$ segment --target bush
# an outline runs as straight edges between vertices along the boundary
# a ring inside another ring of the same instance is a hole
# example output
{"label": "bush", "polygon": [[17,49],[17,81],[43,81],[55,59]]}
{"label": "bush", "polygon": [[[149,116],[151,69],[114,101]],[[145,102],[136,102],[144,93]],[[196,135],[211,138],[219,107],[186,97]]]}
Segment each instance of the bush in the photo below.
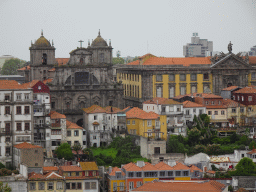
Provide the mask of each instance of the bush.
{"label": "bush", "polygon": [[228,191],[233,192],[233,188],[230,184],[228,187]]}
{"label": "bush", "polygon": [[219,144],[211,144],[213,145],[209,144],[208,144],[206,148],[206,153],[209,155],[219,155],[221,151],[220,146]]}
{"label": "bush", "polygon": [[0,169],[5,168],[5,164],[4,166],[1,162],[0,164]]}
{"label": "bush", "polygon": [[7,175],[12,175],[12,171],[11,170],[7,170]]}
{"label": "bush", "polygon": [[255,148],[256,150],[256,142],[254,141],[252,141],[249,146],[249,149],[253,150],[251,149]]}
{"label": "bush", "polygon": [[19,174],[19,171],[17,170],[13,170],[12,173],[17,174]]}

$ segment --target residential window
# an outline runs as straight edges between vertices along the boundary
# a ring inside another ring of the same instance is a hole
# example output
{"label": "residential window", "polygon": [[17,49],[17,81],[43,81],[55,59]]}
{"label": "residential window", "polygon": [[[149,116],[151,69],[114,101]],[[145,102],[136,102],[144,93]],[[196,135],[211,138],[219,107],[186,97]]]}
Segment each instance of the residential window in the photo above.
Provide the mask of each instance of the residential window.
{"label": "residential window", "polygon": [[248,112],[251,112],[252,110],[252,108],[250,107],[248,107]]}
{"label": "residential window", "polygon": [[76,172],[76,176],[79,176],[79,172]]}
{"label": "residential window", "polygon": [[147,126],[150,127],[152,126],[152,120],[147,120]]}
{"label": "residential window", "polygon": [[30,114],[30,107],[29,106],[25,106],[24,111],[25,114]]}
{"label": "residential window", "polygon": [[236,108],[232,108],[232,113],[236,113]]}
{"label": "residential window", "polygon": [[117,191],[117,183],[115,182],[113,182],[113,191]]}
{"label": "residential window", "polygon": [[132,123],[132,125],[135,125],[135,120],[133,120]]}
{"label": "residential window", "polygon": [[94,120],[97,120],[97,115],[94,115]]}
{"label": "residential window", "polygon": [[244,108],[240,108],[240,112],[243,113],[244,113]]}
{"label": "residential window", "polygon": [[[70,183],[66,183],[66,189],[70,189]],[[86,184],[86,183],[85,183]],[[90,184],[90,183],[89,183]],[[86,186],[86,185],[85,185]],[[86,188],[85,188],[86,189]]]}
{"label": "residential window", "polygon": [[189,172],[188,171],[184,171],[183,174],[184,176],[188,176]]}
{"label": "residential window", "polygon": [[16,109],[16,114],[21,114],[21,106],[17,106]]}
{"label": "residential window", "polygon": [[256,72],[252,73],[251,77],[253,78],[251,79],[256,79],[256,73],[254,73]]}
{"label": "residential window", "polygon": [[175,87],[173,86],[169,88],[169,98],[171,98],[175,97]]}
{"label": "residential window", "polygon": [[100,53],[100,62],[104,62],[104,53]]}
{"label": "residential window", "polygon": [[168,176],[173,176],[173,171],[168,171]]}
{"label": "residential window", "polygon": [[180,95],[185,95],[186,93],[186,86],[181,86],[180,89]]}
{"label": "residential window", "polygon": [[161,82],[162,80],[162,75],[156,75],[156,80],[157,82]]}
{"label": "residential window", "polygon": [[237,101],[241,100],[240,99],[239,95],[238,97],[237,95]]}
{"label": "residential window", "polygon": [[132,172],[128,172],[128,177],[134,177],[134,173]]}
{"label": "residential window", "polygon": [[252,96],[248,96],[248,100],[249,102],[252,101]]}
{"label": "residential window", "polygon": [[175,75],[173,74],[169,74],[169,81],[175,81]]}
{"label": "residential window", "polygon": [[10,106],[5,106],[5,114],[10,114]]}
{"label": "residential window", "polygon": [[181,176],[181,171],[177,171],[175,172],[176,176]]}
{"label": "residential window", "polygon": [[208,111],[208,115],[212,115],[212,111]]}
{"label": "residential window", "polygon": [[57,182],[57,190],[63,189],[63,183],[61,182]]}
{"label": "residential window", "polygon": [[196,109],[193,109],[193,113],[196,113]]}
{"label": "residential window", "polygon": [[180,81],[186,81],[186,74],[180,74]]}
{"label": "residential window", "polygon": [[160,122],[157,120],[155,120],[155,127],[158,128],[160,127]]}
{"label": "residential window", "polygon": [[241,101],[244,101],[244,96],[241,96]]}
{"label": "residential window", "polygon": [[25,95],[25,100],[29,100],[30,99],[29,94],[25,94],[24,97]]}
{"label": "residential window", "polygon": [[137,181],[137,188],[141,186],[142,186],[142,182],[141,181]]}
{"label": "residential window", "polygon": [[203,110],[201,108],[199,111],[200,116],[202,113],[203,115]]}
{"label": "residential window", "polygon": [[36,188],[36,183],[35,182],[31,182],[30,185],[30,190],[35,190]]}
{"label": "residential window", "polygon": [[67,142],[71,147],[71,141],[67,141]]}
{"label": "residential window", "polygon": [[86,131],[83,131],[83,135],[86,135]]}
{"label": "residential window", "polygon": [[90,189],[90,182],[85,182],[85,189]]}
{"label": "residential window", "polygon": [[75,131],[74,132],[74,136],[79,136],[79,131],[77,130]]}
{"label": "residential window", "polygon": [[5,101],[10,101],[10,95],[5,95]]}
{"label": "residential window", "polygon": [[181,108],[177,108],[177,112],[180,112],[181,110]]}
{"label": "residential window", "polygon": [[197,91],[197,87],[195,86],[191,86],[191,93],[196,93]]}
{"label": "residential window", "polygon": [[91,182],[91,189],[97,189],[96,184],[96,182]]}
{"label": "residential window", "polygon": [[39,187],[38,185],[39,190],[45,190],[45,182],[39,182]]}
{"label": "residential window", "polygon": [[209,89],[209,85],[205,85],[203,88],[203,92],[206,93],[208,92],[210,88]]}
{"label": "residential window", "polygon": [[127,125],[130,125],[130,120],[127,120]]}
{"label": "residential window", "polygon": [[159,85],[156,89],[156,97],[162,97],[162,87],[160,86]]}
{"label": "residential window", "polygon": [[48,182],[48,190],[53,190],[54,188],[53,182]]}
{"label": "residential window", "polygon": [[186,115],[190,115],[190,110],[186,110]]}
{"label": "residential window", "polygon": [[71,183],[71,189],[76,189],[76,183]]}
{"label": "residential window", "polygon": [[221,115],[225,115],[225,111],[222,110],[221,113]]}
{"label": "residential window", "polygon": [[25,130],[30,130],[30,123],[25,123]]}
{"label": "residential window", "polygon": [[83,183],[79,182],[77,184],[77,189],[82,189],[82,184]]}
{"label": "residential window", "polygon": [[197,74],[191,74],[191,75],[190,78],[191,76],[191,81],[197,81]]}
{"label": "residential window", "polygon": [[211,104],[214,105],[214,101],[211,101]]}
{"label": "residential window", "polygon": [[136,172],[136,177],[142,177],[142,172]]}
{"label": "residential window", "polygon": [[71,131],[67,131],[67,136],[71,136]]}
{"label": "residential window", "polygon": [[17,131],[21,131],[22,130],[21,125],[21,123],[16,123],[16,129]]}
{"label": "residential window", "polygon": [[120,182],[119,185],[120,186],[119,189],[120,191],[124,191],[124,182]]}
{"label": "residential window", "polygon": [[160,174],[160,176],[164,177],[165,175],[165,171],[161,171]]}
{"label": "residential window", "polygon": [[21,100],[21,94],[16,94],[16,100]]}
{"label": "residential window", "polygon": [[95,136],[93,136],[93,139],[96,140],[98,138]]}
{"label": "residential window", "polygon": [[6,156],[10,156],[11,155],[10,151],[10,147],[6,147]]}
{"label": "residential window", "polygon": [[129,182],[129,190],[133,190],[134,188],[134,182]]}
{"label": "residential window", "polygon": [[203,80],[209,80],[209,75],[210,74],[207,73],[203,74]]}
{"label": "residential window", "polygon": [[207,101],[205,101],[205,105],[208,105],[210,103]]}
{"label": "residential window", "polygon": [[55,107],[55,102],[51,102],[51,108],[54,109]]}
{"label": "residential window", "polygon": [[218,102],[220,106],[222,104],[220,100],[219,102]]}
{"label": "residential window", "polygon": [[214,115],[218,115],[218,111],[214,111]]}

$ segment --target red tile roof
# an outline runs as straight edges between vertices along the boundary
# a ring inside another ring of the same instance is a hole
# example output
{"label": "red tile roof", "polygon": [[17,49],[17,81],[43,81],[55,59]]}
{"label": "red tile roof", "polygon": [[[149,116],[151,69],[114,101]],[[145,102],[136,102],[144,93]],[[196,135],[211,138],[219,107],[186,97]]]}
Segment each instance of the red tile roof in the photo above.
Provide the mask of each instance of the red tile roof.
{"label": "red tile roof", "polygon": [[55,111],[51,111],[49,115],[51,119],[66,119],[66,116]]}
{"label": "red tile roof", "polygon": [[255,154],[256,153],[256,149],[253,149],[253,150],[247,153],[248,154]]}
{"label": "red tile roof", "polygon": [[50,78],[42,81],[44,82],[42,83],[46,84],[52,82],[53,80],[54,79]]}
{"label": "red tile roof", "polygon": [[[122,112],[122,110],[116,107],[108,106],[104,108],[107,114],[108,113],[113,113]],[[112,108],[112,109],[111,110],[111,108]]]}
{"label": "red tile roof", "polygon": [[29,180],[44,180],[45,178],[45,176],[44,175],[39,173],[31,172],[30,174],[29,172],[28,179]]}
{"label": "red tile roof", "polygon": [[47,71],[52,72],[57,71],[55,70],[57,69],[53,68]]}
{"label": "red tile roof", "polygon": [[83,110],[84,112],[89,114],[92,113],[104,113],[107,111],[101,107],[97,105],[93,105],[87,108],[83,108]]}
{"label": "red tile roof", "polygon": [[176,162],[176,165],[174,166],[173,167],[174,170],[189,170],[189,167],[179,162]]}
{"label": "red tile roof", "polygon": [[174,170],[173,167],[172,167],[167,164],[163,162],[160,162],[156,164],[155,167],[159,169],[157,170]]}
{"label": "red tile roof", "polygon": [[256,64],[256,56],[249,56],[249,64]]}
{"label": "red tile roof", "polygon": [[151,100],[148,100],[142,103],[145,104],[154,104],[165,105],[180,104],[182,104],[172,99],[163,98],[159,97],[156,97]]}
{"label": "red tile roof", "polygon": [[65,172],[70,171],[68,172],[73,171],[82,171],[82,168],[78,166],[60,166],[60,170],[61,169]]}
{"label": "red tile roof", "polygon": [[239,107],[240,106],[245,107],[245,105],[239,103],[233,100],[229,99],[223,99],[223,104],[228,107]]}
{"label": "red tile roof", "polygon": [[51,172],[47,173],[45,176],[44,174],[45,179],[49,180],[53,180],[51,179],[56,180],[63,180],[64,178],[58,174],[54,172]]}
{"label": "red tile roof", "polygon": [[23,85],[19,84],[17,81],[13,80],[0,80],[0,90],[3,89],[26,89],[28,88],[24,88]]}
{"label": "red tile roof", "polygon": [[69,129],[83,129],[83,128],[74,123],[67,120],[66,121],[66,128]]}
{"label": "red tile roof", "polygon": [[22,84],[22,87],[25,89],[34,87],[39,81],[40,80],[33,80],[30,82]]}
{"label": "red tile roof", "polygon": [[227,109],[227,106],[221,105],[206,105],[204,106],[208,109]]}
{"label": "red tile roof", "polygon": [[126,118],[129,119],[133,118],[142,119],[156,119],[160,116],[159,115],[153,112],[146,112],[141,109],[137,108],[138,107],[133,107],[132,109],[127,112],[126,113]]}
{"label": "red tile roof", "polygon": [[[201,64],[209,65],[211,64],[210,57],[194,57],[176,58],[156,57],[149,57],[144,59],[143,60],[142,65],[179,65],[188,66],[192,65]],[[128,65],[139,65],[140,63],[141,62],[137,60],[127,64]]]}
{"label": "red tile roof", "polygon": [[156,171],[159,169],[153,165],[149,163],[145,163],[145,166],[141,167],[143,171]]}
{"label": "red tile roof", "polygon": [[39,148],[43,148],[41,146],[35,145],[25,142],[21,143],[13,146],[16,148],[21,149],[26,149]]}
{"label": "red tile roof", "polygon": [[227,91],[231,91],[238,88],[238,86],[232,86],[222,89],[223,90]]}
{"label": "red tile roof", "polygon": [[26,70],[30,70],[32,68],[30,66],[26,66],[17,70],[21,71]]}
{"label": "red tile roof", "polygon": [[200,172],[204,172],[202,170],[194,165],[190,165],[192,166],[188,166],[190,170],[190,172],[199,171]]}
{"label": "red tile roof", "polygon": [[116,172],[121,172],[122,176],[125,176],[125,174],[121,169],[117,167],[113,167],[111,172],[108,174],[111,176],[115,176],[116,174]]}
{"label": "red tile roof", "polygon": [[206,107],[202,105],[191,101],[184,101],[183,104],[183,108],[191,108],[202,107]]}
{"label": "red tile roof", "polygon": [[58,66],[65,65],[66,65],[69,60],[69,58],[56,58],[56,63],[57,61]]}
{"label": "red tile roof", "polygon": [[256,88],[253,86],[248,86],[246,87],[245,87],[239,90],[233,92],[236,93],[256,93]]}
{"label": "red tile roof", "polygon": [[59,170],[57,166],[50,166],[48,167],[43,167],[43,172],[56,171],[58,171]]}
{"label": "red tile roof", "polygon": [[123,168],[127,171],[142,171],[142,168],[141,168],[135,164],[134,163],[130,163],[125,165],[121,168]]}
{"label": "red tile roof", "polygon": [[207,191],[216,192],[221,192],[226,188],[225,184],[222,184],[216,181],[211,181],[213,180],[208,181],[194,182],[193,181],[189,182],[171,181],[168,181],[166,182],[154,180],[154,181],[146,183],[139,187],[133,190],[134,191],[155,191],[174,192],[183,192],[190,191],[203,192]]}

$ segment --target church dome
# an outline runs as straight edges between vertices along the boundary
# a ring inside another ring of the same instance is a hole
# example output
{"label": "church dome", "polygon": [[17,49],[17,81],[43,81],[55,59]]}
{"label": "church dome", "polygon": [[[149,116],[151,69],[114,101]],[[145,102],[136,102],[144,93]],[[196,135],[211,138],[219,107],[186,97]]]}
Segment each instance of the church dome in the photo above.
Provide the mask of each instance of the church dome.
{"label": "church dome", "polygon": [[101,47],[108,46],[106,41],[100,36],[100,30],[97,37],[97,38],[93,40],[92,45],[90,46],[95,47]]}
{"label": "church dome", "polygon": [[51,47],[51,45],[49,41],[43,36],[43,31],[41,34],[41,37],[36,40],[35,45],[38,47]]}

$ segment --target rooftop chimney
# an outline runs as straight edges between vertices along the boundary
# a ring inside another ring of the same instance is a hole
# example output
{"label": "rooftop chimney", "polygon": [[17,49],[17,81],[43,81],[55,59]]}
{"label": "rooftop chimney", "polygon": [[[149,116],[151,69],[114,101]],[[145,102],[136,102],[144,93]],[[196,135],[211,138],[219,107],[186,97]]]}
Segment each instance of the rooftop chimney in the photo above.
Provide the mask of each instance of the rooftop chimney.
{"label": "rooftop chimney", "polygon": [[168,160],[168,165],[172,167],[176,165],[176,161],[174,160]]}
{"label": "rooftop chimney", "polygon": [[145,166],[145,165],[144,161],[137,161],[137,166],[141,167]]}

